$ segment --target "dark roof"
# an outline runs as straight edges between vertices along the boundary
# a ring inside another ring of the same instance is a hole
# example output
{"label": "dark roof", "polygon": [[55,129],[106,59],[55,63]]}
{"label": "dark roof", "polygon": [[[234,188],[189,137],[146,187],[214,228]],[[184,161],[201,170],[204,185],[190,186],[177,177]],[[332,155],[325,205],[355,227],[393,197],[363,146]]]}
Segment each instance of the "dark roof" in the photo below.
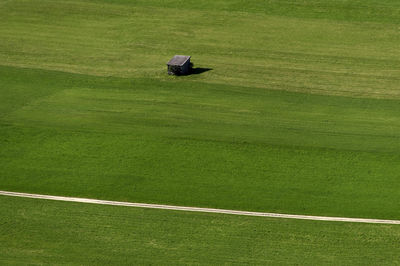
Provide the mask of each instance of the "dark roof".
{"label": "dark roof", "polygon": [[176,55],[166,64],[169,65],[181,66],[183,65],[191,58],[190,56]]}

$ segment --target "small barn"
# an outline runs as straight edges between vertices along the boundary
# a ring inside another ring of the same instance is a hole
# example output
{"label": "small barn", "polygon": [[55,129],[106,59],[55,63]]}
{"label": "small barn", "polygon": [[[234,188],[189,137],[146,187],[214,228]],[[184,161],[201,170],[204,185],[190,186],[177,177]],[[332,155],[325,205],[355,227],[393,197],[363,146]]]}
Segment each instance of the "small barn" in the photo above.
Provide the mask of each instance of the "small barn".
{"label": "small barn", "polygon": [[168,69],[168,74],[171,75],[185,75],[189,74],[190,68],[190,56],[176,55],[167,63]]}

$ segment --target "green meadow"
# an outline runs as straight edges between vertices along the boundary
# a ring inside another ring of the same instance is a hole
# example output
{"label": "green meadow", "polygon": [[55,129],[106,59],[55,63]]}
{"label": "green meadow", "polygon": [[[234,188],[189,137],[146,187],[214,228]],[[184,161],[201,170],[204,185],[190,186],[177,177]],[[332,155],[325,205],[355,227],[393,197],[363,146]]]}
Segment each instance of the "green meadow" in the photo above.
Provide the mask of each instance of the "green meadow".
{"label": "green meadow", "polygon": [[[201,0],[120,0],[64,1],[0,0],[0,190],[137,202],[299,214],[389,219],[400,219],[400,53],[400,2],[392,0],[336,0],[332,1],[306,0]],[[0,232],[16,225],[19,234],[3,236],[0,259],[8,263],[48,263],[63,262],[76,264],[121,263],[150,262],[160,247],[152,246],[152,236],[172,248],[164,248],[160,261],[188,263],[314,263],[350,263],[392,264],[400,251],[398,226],[339,224],[181,213],[41,202],[0,197],[1,205]],[[166,62],[175,54],[191,55],[196,74],[178,77],[166,75]],[[95,255],[100,246],[86,247],[91,254],[88,258],[76,256],[90,239],[111,249],[121,245],[118,256],[128,256],[124,262],[110,251],[96,262]],[[73,245],[69,241],[72,233],[71,224],[91,219]],[[114,239],[109,230],[99,239],[93,232],[103,222],[119,228]],[[129,228],[137,233],[137,248],[130,248],[124,236]],[[29,243],[23,242],[23,235],[36,231],[36,238]],[[62,228],[57,241],[51,234],[55,226]],[[226,239],[216,239],[225,235],[236,238],[231,247]],[[221,245],[213,251],[207,251],[215,240]],[[205,224],[216,222],[215,228],[204,228]],[[259,235],[251,231],[253,227],[263,232]],[[35,240],[39,249],[29,249]],[[371,243],[382,248],[373,252]],[[323,238],[323,244],[315,245],[318,238]],[[253,252],[257,253],[257,260],[251,261]],[[242,223],[246,227],[235,235]],[[191,246],[199,253],[187,252]],[[48,246],[55,240],[59,247]],[[37,230],[43,230],[44,236],[37,235]],[[70,211],[74,215],[64,222]],[[141,223],[129,224],[139,218]]]}
{"label": "green meadow", "polygon": [[400,108],[394,100],[357,99],[333,96],[324,96],[221,85],[211,85],[179,80],[161,81],[150,79],[105,78],[36,70],[4,67],[0,69],[2,84],[7,84],[5,94],[10,104],[2,118],[2,141],[0,174],[2,190],[30,192],[141,202],[306,214],[398,219],[400,159],[399,124]]}
{"label": "green meadow", "polygon": [[175,265],[202,264],[219,265],[223,264],[280,265],[398,265],[400,260],[399,249],[400,227],[396,226],[276,219],[210,214],[205,214],[96,205],[0,197],[0,211],[2,215],[0,241],[0,260],[3,264],[32,265],[36,264],[101,265],[128,265],[171,264]]}

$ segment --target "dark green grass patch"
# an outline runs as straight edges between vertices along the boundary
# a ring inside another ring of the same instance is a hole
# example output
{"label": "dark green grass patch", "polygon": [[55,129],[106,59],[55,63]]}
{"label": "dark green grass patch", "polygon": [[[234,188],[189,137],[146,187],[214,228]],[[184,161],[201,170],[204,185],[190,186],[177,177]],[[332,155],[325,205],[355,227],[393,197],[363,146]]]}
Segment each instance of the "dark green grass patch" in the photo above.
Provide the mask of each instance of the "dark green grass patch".
{"label": "dark green grass patch", "polygon": [[[163,81],[148,79],[103,78],[54,72],[3,67],[0,78],[5,87],[3,100],[9,108],[3,112],[1,123],[0,179],[1,189],[8,190],[120,200],[291,213],[398,219],[399,185],[399,122],[400,109],[397,101],[310,95],[234,86],[200,84],[188,81]],[[21,92],[13,87],[26,89],[30,100],[20,103]],[[17,75],[18,79],[2,78]]]}

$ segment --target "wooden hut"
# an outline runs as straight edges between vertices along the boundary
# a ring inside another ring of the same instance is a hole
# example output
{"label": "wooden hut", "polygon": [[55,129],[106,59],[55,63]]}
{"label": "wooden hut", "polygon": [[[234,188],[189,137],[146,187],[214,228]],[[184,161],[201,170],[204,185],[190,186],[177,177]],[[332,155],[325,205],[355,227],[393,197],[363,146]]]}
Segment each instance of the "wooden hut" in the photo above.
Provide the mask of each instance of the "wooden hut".
{"label": "wooden hut", "polygon": [[171,75],[185,75],[189,74],[190,68],[190,56],[176,55],[167,63],[168,69],[168,74]]}

